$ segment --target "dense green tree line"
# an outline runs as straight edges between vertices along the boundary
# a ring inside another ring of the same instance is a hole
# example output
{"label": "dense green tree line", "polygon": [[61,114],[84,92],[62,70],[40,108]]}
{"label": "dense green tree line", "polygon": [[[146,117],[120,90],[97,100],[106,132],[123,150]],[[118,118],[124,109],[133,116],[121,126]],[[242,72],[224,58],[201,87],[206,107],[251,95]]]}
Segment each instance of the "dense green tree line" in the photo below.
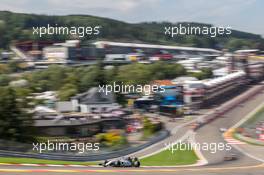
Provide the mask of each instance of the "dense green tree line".
{"label": "dense green tree line", "polygon": [[[32,35],[32,27],[40,27],[49,25],[66,26],[70,27],[73,26],[93,26],[98,25],[102,27],[102,29],[99,36],[86,35],[82,40],[105,39],[123,41],[140,41],[152,43],[164,44],[181,45],[199,47],[217,48],[218,49],[226,48],[234,50],[234,49],[249,48],[259,48],[264,49],[264,40],[260,37],[262,36],[249,33],[233,30],[231,35],[213,38],[209,36],[185,35],[180,35],[174,38],[164,35],[164,26],[177,26],[179,23],[174,24],[166,22],[153,22],[147,23],[131,24],[115,20],[85,15],[52,16],[42,15],[14,13],[10,12],[2,11],[0,13],[0,48],[8,48],[9,44],[16,41],[31,40],[45,40],[62,41],[66,39],[73,39],[77,36],[61,35],[46,35],[40,38],[36,35]],[[196,26],[212,26],[208,24],[193,23],[189,23]],[[184,25],[188,23],[180,23]]]}
{"label": "dense green tree line", "polygon": [[174,78],[178,76],[185,75],[186,73],[185,69],[181,65],[175,64],[168,64],[161,62],[149,65],[136,64],[138,63],[127,65],[121,66],[117,66],[110,69],[104,69],[98,64],[94,66],[86,67],[74,68],[59,66],[50,66],[48,69],[31,73],[27,73],[25,76],[29,83],[29,88],[33,91],[37,92],[41,92],[50,90],[54,90],[59,91],[59,95],[62,100],[67,100],[71,96],[79,92],[83,92],[94,86],[98,86],[99,84],[103,84],[117,82],[127,84],[144,84],[148,83],[152,80],[157,79],[165,79]]}
{"label": "dense green tree line", "polygon": [[[157,62],[157,63],[146,65],[136,63],[127,65],[120,66],[116,66],[110,69],[105,69],[99,64],[93,66],[87,67],[83,67],[75,68],[59,66],[50,66],[48,69],[26,74],[24,78],[29,81],[29,89],[34,92],[40,92],[52,90],[59,91],[59,98],[62,100],[68,100],[72,96],[78,93],[86,91],[90,88],[96,86],[106,84],[110,84],[114,82],[126,84],[140,84],[142,85],[150,83],[152,80],[161,79],[172,79],[180,76],[188,74],[182,65],[176,64],[169,64],[162,62]],[[196,77],[199,79],[211,78],[213,72],[209,69],[203,69],[201,73],[190,74]]]}

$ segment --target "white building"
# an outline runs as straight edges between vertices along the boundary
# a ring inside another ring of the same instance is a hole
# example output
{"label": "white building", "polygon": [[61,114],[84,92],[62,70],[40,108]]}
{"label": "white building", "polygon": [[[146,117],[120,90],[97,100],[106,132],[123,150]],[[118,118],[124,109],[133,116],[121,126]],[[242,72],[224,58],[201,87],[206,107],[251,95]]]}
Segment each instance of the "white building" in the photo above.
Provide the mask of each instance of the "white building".
{"label": "white building", "polygon": [[46,61],[55,62],[66,62],[69,57],[69,53],[68,49],[70,48],[63,46],[48,46],[43,49],[43,53],[44,59],[48,60]]}
{"label": "white building", "polygon": [[113,93],[108,93],[107,96],[105,92],[100,92],[98,87],[95,87],[90,89],[86,92],[85,93],[79,94],[71,98],[71,99],[73,110],[78,112],[85,113],[92,113],[97,112],[95,113],[109,112],[113,110],[119,109],[122,107],[117,103],[115,103],[115,97]]}
{"label": "white building", "polygon": [[201,81],[185,81],[183,86],[184,98],[184,103],[188,105],[192,105],[196,103],[201,103],[203,99],[205,88],[204,83]]}
{"label": "white building", "polygon": [[198,81],[186,81],[183,86],[184,94],[184,102],[186,105],[190,105],[201,104],[204,102],[215,100],[222,97],[228,93],[240,88],[245,83],[246,73],[243,71],[239,71],[219,77],[208,80]]}

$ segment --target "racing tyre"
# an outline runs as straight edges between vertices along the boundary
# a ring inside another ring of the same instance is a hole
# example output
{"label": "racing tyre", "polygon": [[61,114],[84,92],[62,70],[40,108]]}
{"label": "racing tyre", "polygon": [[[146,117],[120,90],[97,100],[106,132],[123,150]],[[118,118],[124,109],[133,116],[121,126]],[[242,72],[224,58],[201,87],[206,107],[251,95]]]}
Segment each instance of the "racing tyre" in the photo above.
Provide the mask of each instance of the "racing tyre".
{"label": "racing tyre", "polygon": [[138,161],[136,161],[133,163],[134,167],[140,167],[140,162]]}
{"label": "racing tyre", "polygon": [[121,165],[121,163],[118,159],[115,163],[115,167],[120,167]]}
{"label": "racing tyre", "polygon": [[108,162],[108,160],[105,160],[103,166],[106,167],[108,165],[106,165]]}

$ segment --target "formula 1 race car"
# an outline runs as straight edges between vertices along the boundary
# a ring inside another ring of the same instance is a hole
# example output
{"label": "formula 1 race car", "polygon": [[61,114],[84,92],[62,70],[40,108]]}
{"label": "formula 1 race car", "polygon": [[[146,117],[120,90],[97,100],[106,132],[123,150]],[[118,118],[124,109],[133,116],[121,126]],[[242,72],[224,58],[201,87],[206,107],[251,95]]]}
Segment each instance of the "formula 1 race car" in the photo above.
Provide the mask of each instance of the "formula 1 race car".
{"label": "formula 1 race car", "polygon": [[105,160],[104,163],[99,164],[100,166],[109,167],[140,167],[140,163],[139,159],[135,157],[135,158],[128,157],[126,158],[122,158],[110,160]]}

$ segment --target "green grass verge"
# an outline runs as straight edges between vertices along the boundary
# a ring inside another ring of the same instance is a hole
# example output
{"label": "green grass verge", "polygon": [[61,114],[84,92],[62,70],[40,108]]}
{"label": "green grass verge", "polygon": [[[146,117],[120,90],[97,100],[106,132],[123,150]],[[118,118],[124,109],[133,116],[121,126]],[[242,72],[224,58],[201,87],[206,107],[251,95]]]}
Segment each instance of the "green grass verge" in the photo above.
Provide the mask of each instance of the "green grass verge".
{"label": "green grass verge", "polygon": [[[263,120],[264,114],[264,107],[262,107],[254,113],[251,117],[239,126],[237,127],[240,128],[246,128],[255,127],[255,126],[259,121]],[[249,144],[259,146],[263,146],[264,144],[260,140],[253,138],[243,136],[241,133],[237,132],[237,129],[236,129],[232,136],[236,139]]]}
{"label": "green grass verge", "polygon": [[165,150],[161,152],[148,157],[144,158],[140,160],[142,166],[169,166],[182,165],[186,165],[195,164],[198,160],[198,158],[193,150],[188,150],[180,151],[182,150],[177,150],[172,153],[170,150]]}
{"label": "green grass verge", "polygon": [[83,162],[69,161],[51,160],[43,159],[27,158],[9,157],[0,157],[0,163],[4,163],[19,164],[45,164],[62,165],[92,165],[96,165],[99,163],[97,162]]}
{"label": "green grass verge", "polygon": [[264,107],[263,107],[260,109],[254,114],[246,121],[244,121],[246,122],[242,124],[241,127],[247,127],[253,125],[254,125],[258,122],[263,119],[264,115]]}
{"label": "green grass verge", "polygon": [[263,143],[259,140],[253,138],[249,138],[245,137],[238,133],[233,133],[233,136],[234,138],[243,142],[245,142],[252,145],[259,146],[264,146],[264,143]]}

